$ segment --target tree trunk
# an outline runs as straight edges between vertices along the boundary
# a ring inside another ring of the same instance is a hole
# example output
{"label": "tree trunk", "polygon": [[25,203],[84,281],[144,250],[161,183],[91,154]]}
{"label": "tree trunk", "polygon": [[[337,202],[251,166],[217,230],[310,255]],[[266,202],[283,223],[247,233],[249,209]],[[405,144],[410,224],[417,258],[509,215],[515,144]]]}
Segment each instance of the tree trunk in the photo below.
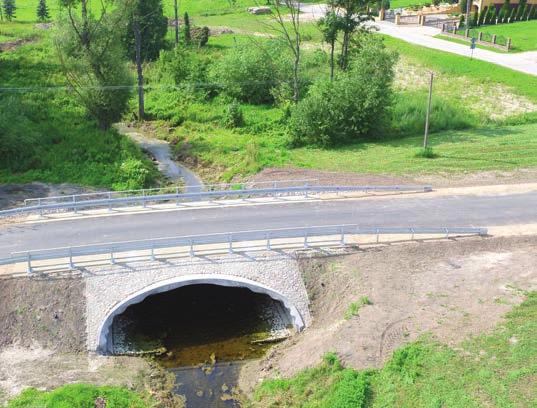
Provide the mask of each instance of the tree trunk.
{"label": "tree trunk", "polygon": [[138,82],[138,101],[139,107],[138,120],[140,121],[144,120],[145,113],[144,98],[144,91],[143,84],[144,86],[141,52],[141,33],[140,26],[138,20],[135,20],[133,26],[134,33],[135,37],[136,47],[136,62]]}
{"label": "tree trunk", "polygon": [[334,57],[335,45],[335,41],[332,41],[330,45],[331,49],[330,50],[330,80],[333,81],[334,75]]}
{"label": "tree trunk", "polygon": [[176,47],[179,43],[179,28],[178,9],[178,0],[174,0],[174,7],[175,27],[175,41]]}
{"label": "tree trunk", "polygon": [[88,15],[87,6],[87,0],[81,0],[81,8],[82,26],[81,41],[83,46],[88,50],[89,50],[90,44],[90,35]]}

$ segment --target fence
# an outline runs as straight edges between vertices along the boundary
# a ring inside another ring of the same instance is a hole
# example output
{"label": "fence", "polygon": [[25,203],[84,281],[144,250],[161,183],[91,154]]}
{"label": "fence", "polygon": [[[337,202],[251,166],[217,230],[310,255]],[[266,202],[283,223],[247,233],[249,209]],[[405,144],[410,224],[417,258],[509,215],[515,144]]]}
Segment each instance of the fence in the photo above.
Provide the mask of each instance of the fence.
{"label": "fence", "polygon": [[[148,203],[165,202],[175,202],[177,206],[184,202],[231,198],[272,197],[278,196],[301,195],[308,197],[309,194],[330,193],[382,191],[386,192],[432,191],[431,186],[412,186],[406,185],[384,186],[311,186],[307,184],[303,186],[248,189],[237,189],[196,192],[181,192],[177,189],[174,193],[149,195],[148,190],[142,190],[144,194],[138,194],[122,197],[112,198],[111,193],[104,193],[106,198],[88,199],[86,195],[76,195],[61,197],[55,197],[56,201],[50,203],[44,199],[38,200],[36,205],[29,205],[13,209],[0,211],[0,217],[10,216],[33,213],[43,214],[47,212],[72,211],[76,212],[81,209],[106,207],[110,210],[115,207],[141,204],[145,207]],[[162,189],[157,192],[162,193]]]}
{"label": "fence", "polygon": [[231,254],[234,250],[233,243],[261,241],[269,251],[274,240],[300,238],[304,247],[309,247],[314,237],[336,237],[340,245],[346,245],[345,237],[351,235],[376,235],[376,240],[378,244],[380,235],[395,235],[408,234],[413,241],[416,235],[441,235],[447,237],[451,235],[487,235],[487,229],[483,228],[461,227],[443,227],[439,228],[419,227],[399,227],[395,228],[375,227],[361,227],[357,225],[329,225],[327,226],[320,226],[263,230],[256,230],[175,237],[145,240],[117,242],[80,246],[58,248],[11,253],[11,257],[0,259],[0,265],[6,265],[20,263],[26,263],[28,273],[33,273],[33,266],[32,262],[48,260],[65,259],[69,269],[75,269],[75,258],[107,254],[111,264],[115,263],[118,254],[134,251],[150,251],[147,255],[152,261],[156,259],[155,251],[159,249],[185,247],[189,248],[190,255],[195,256],[195,246],[204,245],[225,244]]}
{"label": "fence", "polygon": [[452,26],[450,27],[442,24],[442,34],[451,37],[471,42],[472,38],[475,38],[477,44],[500,49],[508,52],[511,48],[511,38],[488,33],[472,29],[458,29]]}

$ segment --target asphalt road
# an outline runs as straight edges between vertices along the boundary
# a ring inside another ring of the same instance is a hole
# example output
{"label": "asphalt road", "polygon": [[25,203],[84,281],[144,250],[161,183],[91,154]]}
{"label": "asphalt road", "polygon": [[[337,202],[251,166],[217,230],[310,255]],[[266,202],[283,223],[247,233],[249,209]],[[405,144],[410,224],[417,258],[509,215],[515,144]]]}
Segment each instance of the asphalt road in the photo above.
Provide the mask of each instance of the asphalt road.
{"label": "asphalt road", "polygon": [[32,224],[8,225],[0,227],[0,257],[8,256],[10,252],[107,242],[246,230],[338,224],[357,224],[362,226],[395,227],[420,226],[441,227],[470,226],[481,227],[516,224],[537,223],[537,191],[523,194],[496,196],[440,196],[428,198],[423,195],[401,199],[318,201],[295,203],[281,203],[162,212],[154,212],[138,214],[89,218]]}

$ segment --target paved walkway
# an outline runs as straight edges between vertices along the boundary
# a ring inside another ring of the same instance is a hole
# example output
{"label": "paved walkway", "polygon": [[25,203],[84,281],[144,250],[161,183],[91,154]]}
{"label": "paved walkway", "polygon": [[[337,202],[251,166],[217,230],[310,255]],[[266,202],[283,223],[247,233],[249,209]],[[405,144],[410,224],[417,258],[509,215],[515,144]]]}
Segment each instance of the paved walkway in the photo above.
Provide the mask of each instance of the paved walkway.
{"label": "paved walkway", "polygon": [[164,141],[148,137],[138,132],[136,129],[121,124],[117,127],[119,132],[129,137],[138,143],[144,149],[152,154],[158,162],[158,170],[162,173],[171,181],[183,180],[188,192],[196,192],[203,191],[204,187],[203,181],[194,173],[186,167],[179,164],[172,159],[169,143]]}
{"label": "paved walkway", "polygon": [[[469,45],[464,45],[436,38],[433,37],[441,32],[441,30],[433,27],[410,26],[395,26],[394,24],[386,22],[375,22],[374,24],[379,28],[381,33],[418,45],[469,57],[471,52]],[[537,76],[537,51],[518,53],[499,53],[487,50],[476,48],[474,51],[473,58],[489,62],[532,75]]]}

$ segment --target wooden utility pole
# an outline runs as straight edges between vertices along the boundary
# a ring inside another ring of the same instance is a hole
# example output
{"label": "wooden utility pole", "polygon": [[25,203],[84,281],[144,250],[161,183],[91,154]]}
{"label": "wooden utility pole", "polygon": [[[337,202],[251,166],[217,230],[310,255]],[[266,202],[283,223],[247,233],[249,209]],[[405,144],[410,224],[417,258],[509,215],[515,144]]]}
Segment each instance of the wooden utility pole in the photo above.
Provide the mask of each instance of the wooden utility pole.
{"label": "wooden utility pole", "polygon": [[470,29],[470,16],[471,2],[474,0],[466,0],[466,19],[465,23],[466,29]]}
{"label": "wooden utility pole", "polygon": [[178,9],[178,0],[174,0],[174,4],[175,22],[175,41],[176,47],[179,43],[179,28]]}
{"label": "wooden utility pole", "polygon": [[134,19],[133,28],[136,45],[136,62],[138,82],[138,99],[139,109],[138,120],[141,121],[143,120],[145,115],[144,96],[144,91],[143,84],[144,86],[143,73],[141,51],[141,33],[140,24],[137,18]]}
{"label": "wooden utility pole", "polygon": [[429,124],[432,99],[433,81],[434,75],[432,71],[430,73],[430,77],[429,92],[427,110],[426,114],[425,131],[424,136],[423,147],[425,150],[428,146],[428,140]]}

